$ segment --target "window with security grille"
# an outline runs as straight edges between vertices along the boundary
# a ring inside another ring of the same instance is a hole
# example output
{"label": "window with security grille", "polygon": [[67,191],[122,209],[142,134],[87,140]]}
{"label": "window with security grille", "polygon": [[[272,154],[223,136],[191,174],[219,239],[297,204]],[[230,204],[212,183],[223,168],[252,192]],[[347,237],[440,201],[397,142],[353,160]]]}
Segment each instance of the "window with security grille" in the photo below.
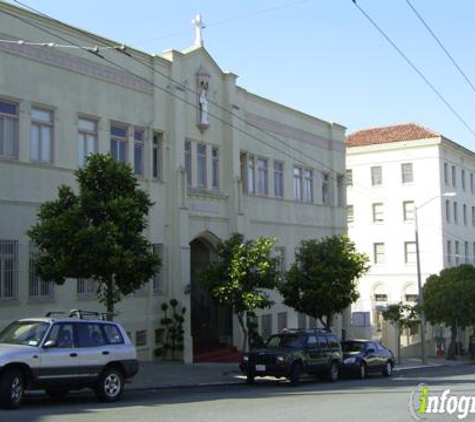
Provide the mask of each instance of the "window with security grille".
{"label": "window with security grille", "polygon": [[19,105],[11,101],[0,100],[0,158],[18,158],[18,146],[19,140],[18,127]]}
{"label": "window with security grille", "polygon": [[50,281],[44,281],[37,275],[35,262],[34,260],[37,249],[35,244],[31,243],[30,244],[29,274],[29,296],[30,300],[41,299],[50,299],[54,298],[54,283]]}
{"label": "window with security grille", "polygon": [[14,240],[0,240],[0,300],[17,300],[18,282],[18,241]]}

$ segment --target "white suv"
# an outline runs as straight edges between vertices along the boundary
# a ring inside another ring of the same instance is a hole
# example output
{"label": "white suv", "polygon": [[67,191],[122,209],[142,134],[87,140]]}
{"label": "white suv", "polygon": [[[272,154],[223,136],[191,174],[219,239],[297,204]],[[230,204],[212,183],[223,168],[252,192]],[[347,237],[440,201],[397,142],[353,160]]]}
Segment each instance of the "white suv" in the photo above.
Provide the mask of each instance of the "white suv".
{"label": "white suv", "polygon": [[[51,312],[44,318],[21,319],[12,323],[0,333],[0,407],[5,408],[16,408],[21,404],[24,390],[43,389],[52,397],[63,397],[71,390],[86,388],[93,388],[98,399],[102,401],[111,402],[117,400],[122,395],[125,379],[133,377],[138,371],[138,364],[135,348],[124,330],[118,323],[104,320],[105,314],[74,310],[65,317],[57,318]],[[95,319],[85,319],[85,316],[95,316]]]}

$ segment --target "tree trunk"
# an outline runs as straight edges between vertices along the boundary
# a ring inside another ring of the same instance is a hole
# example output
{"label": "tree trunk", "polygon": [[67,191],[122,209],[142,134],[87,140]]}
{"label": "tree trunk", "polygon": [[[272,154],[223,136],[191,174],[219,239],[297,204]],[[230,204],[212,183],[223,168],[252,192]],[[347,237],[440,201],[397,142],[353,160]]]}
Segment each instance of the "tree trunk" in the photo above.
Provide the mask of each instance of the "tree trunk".
{"label": "tree trunk", "polygon": [[244,313],[237,313],[237,318],[243,334],[242,348],[242,352],[247,352],[248,350],[247,345],[248,347],[248,332],[245,325],[244,317]]}
{"label": "tree trunk", "polygon": [[397,327],[397,347],[398,361],[398,365],[401,365],[401,339],[402,331],[401,327]]}
{"label": "tree trunk", "polygon": [[457,329],[455,325],[451,325],[451,333],[450,346],[449,344],[447,359],[456,359],[457,349]]}
{"label": "tree trunk", "polygon": [[113,320],[114,306],[114,285],[113,280],[108,280],[106,284],[106,309],[107,313],[106,318],[107,320],[112,321]]}
{"label": "tree trunk", "polygon": [[329,330],[327,331],[331,332],[332,314],[328,314],[325,319],[321,318],[319,318],[319,319],[322,324],[324,329]]}

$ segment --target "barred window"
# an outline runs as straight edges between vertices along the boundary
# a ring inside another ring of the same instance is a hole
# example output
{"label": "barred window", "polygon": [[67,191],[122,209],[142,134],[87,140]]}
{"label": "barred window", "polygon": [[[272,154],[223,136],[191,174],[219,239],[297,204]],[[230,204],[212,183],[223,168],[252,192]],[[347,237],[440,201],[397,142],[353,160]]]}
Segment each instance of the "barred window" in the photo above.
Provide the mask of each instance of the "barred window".
{"label": "barred window", "polygon": [[77,293],[78,297],[82,298],[91,297],[97,296],[97,295],[99,291],[99,284],[97,280],[80,278],[78,279],[77,280]]}
{"label": "barred window", "polygon": [[18,278],[18,241],[14,240],[0,240],[0,300],[17,300]]}
{"label": "barred window", "polygon": [[155,243],[156,244],[152,244],[152,252],[160,257],[162,261],[162,265],[160,269],[154,274],[152,278],[153,292],[155,293],[160,291],[162,287],[162,276],[161,271],[163,268],[164,249],[163,244],[159,244]]}
{"label": "barred window", "polygon": [[50,299],[54,298],[54,283],[50,281],[44,281],[37,275],[36,270],[36,266],[34,260],[37,249],[36,245],[30,242],[29,276],[29,297],[31,300],[38,299]]}

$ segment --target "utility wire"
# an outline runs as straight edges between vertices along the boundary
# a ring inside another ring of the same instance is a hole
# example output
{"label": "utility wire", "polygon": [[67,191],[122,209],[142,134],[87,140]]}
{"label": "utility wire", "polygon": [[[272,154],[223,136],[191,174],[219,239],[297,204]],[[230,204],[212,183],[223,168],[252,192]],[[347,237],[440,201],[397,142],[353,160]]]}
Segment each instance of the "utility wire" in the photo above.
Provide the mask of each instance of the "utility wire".
{"label": "utility wire", "polygon": [[[110,64],[121,69],[129,74],[150,84],[160,90],[176,98],[197,109],[197,105],[181,98],[161,87],[134,73],[101,55],[87,47],[82,47],[73,43],[68,39],[51,31],[4,10],[1,10],[6,14],[38,29],[86,51],[104,60]],[[208,113],[211,116],[223,123],[228,125],[246,135],[262,143],[272,149],[280,152],[285,155],[298,161],[295,157],[287,153],[264,141],[260,138],[242,129],[237,127],[215,115]],[[364,186],[354,183],[355,187],[362,189],[385,200],[385,202],[390,204],[394,210],[399,209],[400,205],[372,190]],[[330,169],[333,173],[337,174],[335,170],[320,162],[313,157],[307,155],[299,150],[295,150],[315,162]],[[453,238],[463,241],[466,240],[452,233],[442,229],[442,234],[449,234]],[[29,8],[52,21],[60,22],[40,12],[35,9],[25,5],[25,7]],[[270,137],[282,142],[281,140],[261,128],[255,127]],[[167,75],[162,75],[176,83],[178,83]],[[125,53],[131,57],[127,52],[120,49],[114,49]],[[86,35],[90,37],[92,35],[80,30]],[[235,115],[231,113],[233,117],[240,117]],[[370,199],[369,195],[363,195]],[[229,111],[225,108],[220,106],[226,111]],[[246,124],[250,124],[244,120]],[[23,4],[17,1],[15,2]]]}
{"label": "utility wire", "polygon": [[406,0],[406,2],[420,21],[425,27],[453,64],[468,84],[471,88],[475,94],[475,87],[474,85],[463,70],[461,68],[439,38],[434,32],[421,15],[409,0]]}
{"label": "utility wire", "polygon": [[392,40],[376,23],[367,13],[361,6],[359,6],[356,0],[351,0],[355,5],[366,18],[377,30],[386,40],[399,54],[406,62],[419,76],[431,89],[437,96],[450,110],[463,125],[469,130],[471,134],[475,137],[475,132],[454,108],[436,88],[418,68],[414,64],[407,56]]}

